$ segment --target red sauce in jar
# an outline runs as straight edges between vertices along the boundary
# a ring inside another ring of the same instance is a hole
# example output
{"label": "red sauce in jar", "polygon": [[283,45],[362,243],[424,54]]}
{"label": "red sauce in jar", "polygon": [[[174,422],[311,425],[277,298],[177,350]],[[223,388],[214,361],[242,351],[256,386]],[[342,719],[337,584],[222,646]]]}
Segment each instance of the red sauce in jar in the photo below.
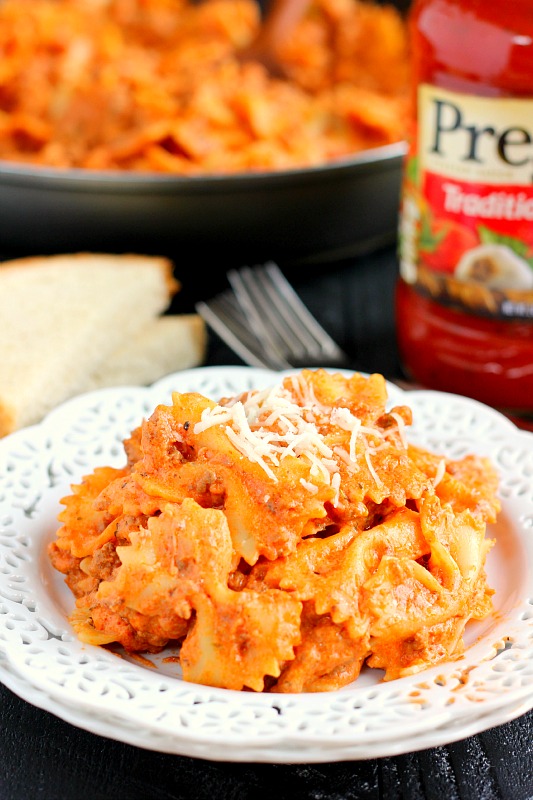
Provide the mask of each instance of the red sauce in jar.
{"label": "red sauce in jar", "polygon": [[404,174],[400,222],[400,275],[396,296],[396,319],[399,353],[407,376],[430,388],[467,395],[514,414],[533,413],[533,0],[415,0],[410,13],[413,77],[413,128]]}

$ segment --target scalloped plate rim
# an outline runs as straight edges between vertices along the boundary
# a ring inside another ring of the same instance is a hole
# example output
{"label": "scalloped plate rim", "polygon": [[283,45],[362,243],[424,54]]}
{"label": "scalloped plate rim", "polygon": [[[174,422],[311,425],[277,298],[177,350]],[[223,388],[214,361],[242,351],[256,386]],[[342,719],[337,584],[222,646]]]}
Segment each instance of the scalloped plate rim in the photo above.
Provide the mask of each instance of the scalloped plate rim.
{"label": "scalloped plate rim", "polygon": [[[475,730],[477,721],[482,727],[484,720],[492,725],[508,718],[509,707],[520,708],[522,713],[533,705],[530,683],[486,702],[476,715],[467,709],[441,709],[441,725],[436,725],[436,718],[413,725],[411,735],[405,733],[405,726],[390,737],[379,732],[366,738],[366,750],[363,742],[340,736],[334,740],[322,741],[324,760],[343,759],[342,750],[350,746],[363,754],[357,757],[373,757],[373,754],[386,755],[391,752],[408,752],[401,747],[417,749],[420,741],[432,741],[436,738],[438,744],[446,743],[447,737],[460,735],[462,718],[464,730]],[[45,443],[49,451],[60,430],[79,416],[82,409],[88,409],[96,402],[134,396],[144,399],[146,407],[152,405],[155,398],[169,392],[172,385],[182,392],[187,382],[201,383],[202,379],[223,379],[246,380],[253,383],[257,378],[265,384],[273,378],[299,371],[293,370],[280,373],[243,366],[239,367],[201,367],[167,376],[150,387],[119,387],[96,391],[72,399],[53,411],[42,423],[11,435],[0,442],[0,453],[25,441],[33,441],[37,449]],[[189,731],[191,738],[189,745],[193,750],[207,744],[222,748],[211,755],[218,760],[248,760],[269,741],[272,761],[290,761],[307,749],[309,758],[317,742],[317,737],[293,734],[283,737],[278,733],[248,744],[237,759],[234,753],[223,754],[228,745],[219,741],[211,742],[202,731],[198,736]],[[466,407],[474,413],[483,415],[497,427],[493,440],[527,441],[533,451],[533,435],[518,430],[514,424],[487,406],[460,396],[426,390],[408,392],[388,383],[394,403],[407,396],[416,409],[416,404],[438,400]],[[328,706],[334,697],[341,698],[353,689],[349,688],[325,695],[291,695],[289,703],[284,695],[256,695],[259,706],[273,706],[273,697],[279,706],[304,705]],[[37,676],[18,671],[17,654],[8,646],[5,650],[12,668],[11,675],[19,675],[21,696],[26,692],[31,703],[31,693],[24,687],[31,686],[34,691],[46,693],[46,683]],[[187,736],[172,735],[168,730],[144,720],[153,735],[172,738],[172,747],[178,747],[177,751],[187,755]],[[101,716],[105,709],[97,707],[90,708],[91,703],[85,699],[68,696],[69,703],[74,704],[83,723],[84,714],[88,723],[94,714]],[[50,703],[46,709],[61,716],[61,692],[52,691],[55,701],[49,693]],[[395,683],[420,681],[440,668],[434,667],[409,679],[384,684],[389,688]],[[225,698],[241,697],[242,693],[208,689],[213,694],[222,693]],[[126,730],[128,722],[135,722],[137,712],[128,710],[123,717]],[[207,688],[185,684],[188,690],[201,694]],[[0,604],[7,601],[2,591],[3,578],[0,573]],[[528,591],[533,592],[533,579],[530,571],[528,575]],[[16,691],[16,678],[11,677],[11,688]],[[261,757],[269,761],[268,747]],[[117,731],[119,739],[124,740],[124,731]],[[355,682],[354,696],[360,693]],[[527,556],[531,562],[532,555],[529,551]],[[347,370],[337,370],[348,375]],[[251,695],[246,693],[247,703]],[[371,687],[366,693],[376,690]]]}

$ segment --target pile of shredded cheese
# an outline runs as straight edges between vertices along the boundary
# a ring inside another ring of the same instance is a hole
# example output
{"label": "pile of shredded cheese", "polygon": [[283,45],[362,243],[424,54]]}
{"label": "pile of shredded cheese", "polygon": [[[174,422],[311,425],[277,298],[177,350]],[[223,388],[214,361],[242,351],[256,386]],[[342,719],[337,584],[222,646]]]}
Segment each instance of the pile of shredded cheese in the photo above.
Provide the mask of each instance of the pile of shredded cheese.
{"label": "pile of shredded cheese", "polygon": [[[311,385],[299,376],[292,379],[293,388],[299,396],[300,404],[296,403],[291,392],[282,386],[274,386],[259,392],[250,392],[242,399],[233,398],[227,404],[204,410],[201,419],[194,427],[194,433],[198,434],[213,426],[224,426],[226,435],[238,451],[249,460],[258,464],[273,481],[278,481],[273,467],[277,467],[284,458],[292,456],[305,458],[311,465],[310,476],[333,487],[337,493],[333,506],[337,504],[341,477],[337,458],[342,460],[349,469],[355,470],[357,466],[356,445],[359,440],[363,443],[366,463],[377,485],[382,483],[373,466],[371,455],[394,434],[398,434],[403,450],[407,449],[404,421],[398,413],[390,413],[397,424],[386,429],[365,425],[346,407],[327,408],[317,400]],[[340,447],[331,448],[326,442],[324,434],[320,432],[319,427],[341,428],[350,434],[348,450]],[[318,489],[316,482],[301,480],[302,485],[312,493],[316,493]]]}

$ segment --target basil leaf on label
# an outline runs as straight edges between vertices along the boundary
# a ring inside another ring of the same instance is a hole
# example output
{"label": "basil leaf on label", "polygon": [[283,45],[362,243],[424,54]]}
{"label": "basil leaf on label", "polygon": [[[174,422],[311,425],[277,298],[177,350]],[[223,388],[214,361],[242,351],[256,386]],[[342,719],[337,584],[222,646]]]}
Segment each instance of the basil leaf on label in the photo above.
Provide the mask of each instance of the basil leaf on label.
{"label": "basil leaf on label", "polygon": [[528,263],[533,269],[533,257],[527,255],[530,249],[529,245],[517,238],[507,235],[498,233],[485,226],[479,226],[478,230],[480,239],[483,244],[498,244],[507,246]]}

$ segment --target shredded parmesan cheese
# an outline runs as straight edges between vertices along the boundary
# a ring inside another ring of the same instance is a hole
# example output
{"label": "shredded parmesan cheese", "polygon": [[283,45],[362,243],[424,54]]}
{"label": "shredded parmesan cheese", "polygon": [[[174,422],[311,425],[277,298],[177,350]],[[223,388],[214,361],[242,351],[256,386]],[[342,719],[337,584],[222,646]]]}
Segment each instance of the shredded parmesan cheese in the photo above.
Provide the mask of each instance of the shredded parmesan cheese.
{"label": "shredded parmesan cheese", "polygon": [[281,459],[291,456],[297,458],[304,457],[310,463],[310,474],[319,477],[322,483],[331,484],[331,475],[338,471],[331,448],[326,444],[323,437],[309,412],[323,411],[304,379],[292,382],[299,396],[307,405],[303,407],[295,403],[289,391],[282,387],[276,387],[247,395],[227,406],[217,406],[211,409],[205,409],[199,422],[195,424],[194,431],[197,435],[213,425],[225,425],[225,432],[232,443],[242,455],[259,465],[272,480],[277,480],[273,467],[279,466]]}
{"label": "shredded parmesan cheese", "polygon": [[301,485],[308,491],[313,494],[316,494],[318,491],[318,487],[314,484],[301,478],[300,481]]}
{"label": "shredded parmesan cheese", "polygon": [[407,442],[405,430],[405,423],[401,415],[396,412],[392,411],[389,415],[397,422],[398,431],[403,448],[407,450],[408,445]]}
{"label": "shredded parmesan cheese", "polygon": [[441,459],[438,466],[435,476],[433,480],[433,485],[435,489],[444,477],[446,470],[446,463],[444,459]]}
{"label": "shredded parmesan cheese", "polygon": [[340,473],[337,472],[333,475],[331,483],[333,488],[336,493],[332,503],[335,508],[338,504],[339,500],[339,495],[341,479]]}
{"label": "shredded parmesan cheese", "polygon": [[371,461],[368,449],[364,454],[365,460],[367,464],[369,470],[378,487],[382,487],[382,482],[377,473]]}
{"label": "shredded parmesan cheese", "polygon": [[[310,480],[300,479],[303,486],[313,492],[317,489],[317,482],[328,485],[335,489],[337,503],[340,489],[340,465],[352,472],[358,469],[358,451],[361,451],[374,481],[381,488],[382,483],[371,460],[371,454],[387,445],[387,438],[392,432],[364,424],[346,407],[327,408],[317,400],[313,386],[300,374],[291,377],[287,384],[245,394],[228,402],[203,411],[201,420],[194,425],[194,432],[198,434],[215,425],[225,426],[225,433],[234,446],[242,455],[260,466],[272,481],[277,482],[276,469],[285,457],[303,458],[308,462]],[[328,424],[347,432],[350,437],[345,446],[329,447],[319,427]],[[399,413],[391,412],[402,444],[406,449],[405,424]]]}

